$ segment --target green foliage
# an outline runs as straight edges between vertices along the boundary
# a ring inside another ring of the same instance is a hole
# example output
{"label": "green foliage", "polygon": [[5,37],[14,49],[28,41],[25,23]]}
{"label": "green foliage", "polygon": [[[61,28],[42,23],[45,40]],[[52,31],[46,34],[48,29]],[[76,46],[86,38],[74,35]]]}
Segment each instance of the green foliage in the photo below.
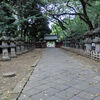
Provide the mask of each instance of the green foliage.
{"label": "green foliage", "polygon": [[[11,32],[10,31],[10,28],[11,30],[14,26],[13,23],[15,20],[15,19],[12,15],[12,13],[9,8],[8,5],[4,4],[6,3],[1,3],[0,6],[0,34],[4,31],[7,33]],[[7,35],[9,34],[5,34]]]}
{"label": "green foliage", "polygon": [[15,0],[17,1],[13,0],[2,0],[0,3],[0,35],[1,33],[0,37],[4,32],[2,31],[6,31],[6,34],[5,35],[16,37],[21,36],[24,40],[28,41],[26,40],[32,40],[32,38],[38,40],[40,39],[38,38],[42,38],[43,41],[43,38],[44,34],[49,33],[50,33],[50,30],[48,26],[48,21],[46,16],[42,14],[39,7],[37,6],[40,5],[44,2],[39,1],[35,0],[20,0],[22,1]]}
{"label": "green foliage", "polygon": [[[81,0],[1,0],[0,3],[0,36],[1,36],[3,31],[7,32],[6,33],[6,35],[16,37],[20,36],[26,40],[32,40],[32,38],[33,38],[39,41],[39,40],[43,40],[44,33],[45,34],[50,33],[51,31],[48,26],[48,16],[54,14],[53,19],[55,16],[55,15],[63,13],[75,13],[77,12],[83,14],[84,14],[82,7]],[[87,21],[90,21],[92,24],[94,28],[96,28],[100,22],[100,2],[98,1],[93,1],[89,0],[89,5],[88,3],[86,7],[87,15],[85,21],[84,20],[80,20],[80,16],[74,15],[68,15],[65,17],[60,19],[60,17],[58,16],[56,16],[56,20],[57,20],[52,26],[52,33],[50,34],[57,34],[59,38],[59,40],[66,38],[67,36],[71,36],[75,38],[76,38],[84,34],[88,29],[88,25]],[[40,5],[41,6],[45,7],[52,4],[53,5],[49,11],[46,11],[44,15],[41,11]],[[67,6],[67,2],[69,5],[71,6]],[[82,16],[84,19],[84,15]],[[16,17],[14,16],[15,14],[16,16]],[[75,11],[76,9],[76,12]]]}
{"label": "green foliage", "polygon": [[77,38],[84,34],[84,32],[88,31],[87,30],[87,27],[85,23],[81,21],[78,17],[74,17],[76,18],[70,20],[69,18],[66,18],[62,21],[64,21],[64,25],[68,28],[66,30],[62,30],[60,26],[56,23],[57,24],[52,25],[52,34],[57,34],[59,38],[59,40],[61,40],[65,38],[65,37],[69,37],[70,36],[76,38]]}
{"label": "green foliage", "polygon": [[[59,36],[60,41],[63,37],[64,40],[65,38],[70,36],[74,38],[77,38],[84,34],[87,30],[88,32],[88,24],[86,20],[85,21],[81,20],[80,16],[67,14],[68,16],[62,20],[61,21],[63,24],[67,29],[66,30],[62,30],[58,24],[57,20],[56,22],[53,26],[52,24],[52,34],[58,34]],[[55,1],[55,0],[51,3],[54,3],[55,2],[55,6],[58,2],[59,6],[57,6],[49,12],[51,13],[54,14],[52,13],[57,14],[68,13],[72,12],[70,13],[77,13],[73,10],[75,10],[80,13],[83,14],[84,12],[82,11],[84,11],[82,7],[81,3],[80,1],[82,0],[77,1],[75,0],[65,0],[61,1],[59,0],[59,3],[57,0]],[[89,20],[92,24],[94,28],[98,27],[98,26],[100,23],[100,1],[91,1],[91,0],[86,4],[86,8],[88,19],[89,17],[88,22]],[[68,1],[69,1],[69,5],[71,6],[67,6],[63,4],[67,2]],[[56,8],[57,10],[55,11],[54,9]],[[83,16],[82,18],[84,18]]]}
{"label": "green foliage", "polygon": [[94,2],[90,4],[93,6],[88,7],[88,14],[94,26],[94,27],[98,27],[98,25],[100,22],[100,1],[96,1],[94,4]]}

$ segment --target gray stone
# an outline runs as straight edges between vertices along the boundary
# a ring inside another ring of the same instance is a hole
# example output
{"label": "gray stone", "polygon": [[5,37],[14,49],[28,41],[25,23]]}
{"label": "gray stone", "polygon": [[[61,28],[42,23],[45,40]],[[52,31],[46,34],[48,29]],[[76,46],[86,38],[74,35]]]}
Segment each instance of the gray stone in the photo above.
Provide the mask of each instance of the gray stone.
{"label": "gray stone", "polygon": [[90,87],[86,89],[85,92],[90,92],[88,93],[96,94],[100,93],[100,89],[98,87],[98,89],[94,87]]}
{"label": "gray stone", "polygon": [[18,57],[16,55],[15,48],[16,46],[14,42],[11,42],[10,46],[11,44],[11,57],[13,58]]}
{"label": "gray stone", "polygon": [[99,96],[94,99],[95,100],[100,100],[100,96]]}
{"label": "gray stone", "polygon": [[[62,100],[62,99],[55,96],[52,96],[47,99],[48,100]],[[66,98],[66,100],[67,100],[67,99]]]}
{"label": "gray stone", "polygon": [[34,65],[33,63],[31,67],[36,67],[37,63],[34,63]]}
{"label": "gray stone", "polygon": [[16,47],[16,54],[19,55],[21,54],[21,48],[18,44]]}
{"label": "gray stone", "polygon": [[12,77],[16,76],[16,73],[14,72],[6,72],[8,73],[3,73],[3,77]]}
{"label": "gray stone", "polygon": [[77,96],[75,96],[70,99],[68,100],[87,100],[89,99],[85,99]]}
{"label": "gray stone", "polygon": [[94,79],[98,81],[100,81],[100,76],[96,76]]}
{"label": "gray stone", "polygon": [[0,90],[0,95],[4,94],[2,93],[4,92]]}
{"label": "gray stone", "polygon": [[78,95],[78,96],[87,100],[92,100],[95,96],[91,93],[83,91],[79,94]]}
{"label": "gray stone", "polygon": [[[87,65],[83,65],[83,64],[78,61],[80,60],[75,59],[68,54],[64,52],[59,49],[55,48],[48,48],[44,51],[43,55],[34,71],[34,72],[31,76],[28,82],[23,90],[22,94],[18,100],[23,100],[27,99],[34,100],[89,100],[94,99],[94,96],[91,97],[91,93],[92,94],[100,93],[99,84],[89,84],[89,82],[95,82],[95,80],[98,80],[100,79],[96,77],[95,79],[91,76],[97,76],[96,72],[93,72],[93,70],[89,68],[88,67]],[[58,56],[59,54],[59,58]],[[34,65],[33,66],[34,68]]]}
{"label": "gray stone", "polygon": [[41,93],[30,97],[31,100],[48,100],[49,96],[45,94]]}
{"label": "gray stone", "polygon": [[3,41],[2,44],[2,60],[6,61],[9,60],[10,60],[10,58],[8,52],[8,45],[6,41]]}
{"label": "gray stone", "polygon": [[12,58],[16,58],[17,57],[15,52],[15,48],[11,48],[11,56]]}
{"label": "gray stone", "polygon": [[72,86],[73,87],[77,89],[84,90],[88,88],[89,86],[89,85],[86,81],[82,83],[83,82],[81,82],[77,84]]}

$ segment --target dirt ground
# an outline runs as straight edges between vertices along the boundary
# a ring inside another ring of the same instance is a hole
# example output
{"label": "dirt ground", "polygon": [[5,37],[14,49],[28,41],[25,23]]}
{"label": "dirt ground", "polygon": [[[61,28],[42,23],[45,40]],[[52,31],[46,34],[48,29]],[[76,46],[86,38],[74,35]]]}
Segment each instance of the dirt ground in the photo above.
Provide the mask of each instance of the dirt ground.
{"label": "dirt ground", "polygon": [[[4,93],[8,93],[13,90],[17,83],[20,81],[31,71],[32,67],[30,67],[38,58],[39,60],[40,55],[41,56],[43,49],[35,49],[27,53],[21,55],[16,58],[11,59],[11,61],[7,61],[3,62],[5,61],[0,61],[0,98],[6,98],[2,96],[4,96]],[[16,76],[14,77],[7,78],[3,77],[3,73],[7,73],[8,72],[15,72],[16,74]]]}

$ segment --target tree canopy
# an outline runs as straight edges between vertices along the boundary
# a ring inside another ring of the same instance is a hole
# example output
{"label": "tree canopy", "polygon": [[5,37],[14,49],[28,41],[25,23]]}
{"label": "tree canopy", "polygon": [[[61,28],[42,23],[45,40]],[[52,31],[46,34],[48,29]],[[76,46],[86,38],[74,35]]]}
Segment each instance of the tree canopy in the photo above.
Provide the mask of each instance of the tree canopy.
{"label": "tree canopy", "polygon": [[[60,38],[63,38],[67,36],[72,36],[77,38],[78,36],[83,35],[83,33],[89,30],[93,30],[93,29],[98,27],[100,22],[100,1],[96,0],[52,0],[54,1],[48,0],[49,2],[50,3],[46,5],[45,8],[47,12],[46,13],[54,19],[55,19],[56,22],[53,26],[52,24],[52,28],[53,32],[55,32],[60,35],[61,35]],[[54,28],[55,27],[57,28]]]}
{"label": "tree canopy", "polygon": [[[20,36],[18,37],[22,37],[22,38],[27,41],[30,40],[43,40],[43,35],[51,32],[51,31],[48,26],[48,20],[46,16],[42,14],[40,5],[41,3],[39,0],[37,3],[37,0],[2,0],[0,3],[0,34],[1,36],[4,35],[15,37]],[[2,33],[7,33],[5,34]]]}
{"label": "tree canopy", "polygon": [[[50,34],[52,29],[52,34],[56,34],[59,36],[59,40],[64,38],[67,36],[72,36],[77,37],[81,35],[88,30],[91,30],[99,26],[100,20],[100,1],[98,0],[1,0],[0,3],[0,36],[5,35],[12,37],[21,37],[26,41],[30,41],[34,40],[35,41],[42,41],[44,36],[44,34]],[[52,26],[51,31],[48,24],[52,22],[53,23]]]}

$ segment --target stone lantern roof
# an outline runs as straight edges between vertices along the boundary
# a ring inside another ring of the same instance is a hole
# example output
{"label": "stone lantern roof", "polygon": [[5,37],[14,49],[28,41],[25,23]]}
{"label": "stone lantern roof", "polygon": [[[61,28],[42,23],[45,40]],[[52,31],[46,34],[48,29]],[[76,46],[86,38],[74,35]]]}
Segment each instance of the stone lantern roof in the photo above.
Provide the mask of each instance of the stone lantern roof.
{"label": "stone lantern roof", "polygon": [[84,41],[84,43],[92,43],[92,39],[90,38],[86,38]]}
{"label": "stone lantern roof", "polygon": [[89,36],[93,35],[93,30],[85,32],[84,36]]}
{"label": "stone lantern roof", "polygon": [[100,43],[100,38],[99,37],[95,37],[95,39],[93,39],[93,42],[96,43]]}
{"label": "stone lantern roof", "polygon": [[10,38],[6,36],[2,36],[0,39],[0,41],[9,41],[10,39]]}
{"label": "stone lantern roof", "polygon": [[15,40],[18,41],[22,41],[22,38],[20,37],[16,37]]}
{"label": "stone lantern roof", "polygon": [[13,38],[10,38],[10,41],[15,41],[15,38],[11,37]]}
{"label": "stone lantern roof", "polygon": [[93,32],[93,34],[100,34],[100,28],[96,28]]}

